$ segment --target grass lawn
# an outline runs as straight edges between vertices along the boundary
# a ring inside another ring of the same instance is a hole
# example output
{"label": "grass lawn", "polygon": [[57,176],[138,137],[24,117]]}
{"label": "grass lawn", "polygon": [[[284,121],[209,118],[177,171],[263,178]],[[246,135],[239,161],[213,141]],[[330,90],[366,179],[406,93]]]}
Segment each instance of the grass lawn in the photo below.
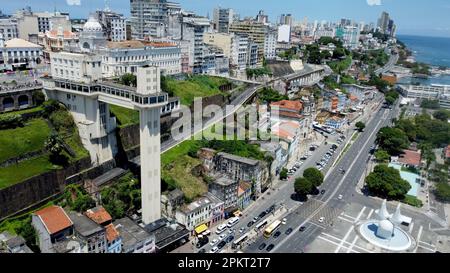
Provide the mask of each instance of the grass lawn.
{"label": "grass lawn", "polygon": [[191,105],[196,97],[207,97],[219,94],[226,94],[219,90],[220,86],[228,83],[229,81],[226,79],[218,77],[205,76],[201,76],[193,76],[187,79],[182,81],[178,81],[173,79],[168,78],[167,83],[168,89],[172,91],[175,96],[180,98],[181,104],[186,105]]}
{"label": "grass lawn", "polygon": [[73,162],[89,156],[89,154],[87,150],[86,150],[81,142],[80,136],[77,128],[75,128],[75,132],[68,137],[63,140],[73,149],[73,150],[76,154],[75,158],[71,158],[72,163]]}
{"label": "grass lawn", "polygon": [[18,164],[3,168],[0,168],[0,189],[7,187],[39,174],[58,168],[49,162],[48,155],[45,155],[29,160],[21,162]]}
{"label": "grass lawn", "polygon": [[44,119],[40,118],[37,119],[33,119],[27,122],[23,128],[19,128],[4,130],[0,130],[0,163],[10,158],[19,156],[26,153],[40,150],[44,147],[44,143],[46,139],[50,136],[51,131],[48,125]]}
{"label": "grass lawn", "polygon": [[207,192],[207,186],[203,179],[192,174],[192,169],[201,164],[200,159],[193,158],[187,155],[178,156],[175,160],[167,164],[165,164],[162,170],[162,178],[170,185],[183,191],[184,195],[187,200],[193,200],[197,197],[201,196]]}
{"label": "grass lawn", "polygon": [[124,127],[128,125],[137,124],[139,123],[139,112],[137,111],[121,107],[120,106],[110,105],[110,111],[116,116],[119,128],[120,127]]}
{"label": "grass lawn", "polygon": [[10,112],[6,112],[1,114],[0,115],[13,114],[19,115],[31,113],[38,112],[43,110],[43,107],[41,106],[37,106],[39,107],[30,108],[22,110],[14,111]]}

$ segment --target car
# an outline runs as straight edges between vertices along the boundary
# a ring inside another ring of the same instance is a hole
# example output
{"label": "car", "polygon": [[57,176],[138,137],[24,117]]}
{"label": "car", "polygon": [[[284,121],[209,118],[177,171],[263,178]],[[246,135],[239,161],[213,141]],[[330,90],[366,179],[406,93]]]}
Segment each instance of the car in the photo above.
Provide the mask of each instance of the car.
{"label": "car", "polygon": [[262,243],[258,248],[260,250],[262,250],[266,248],[266,243]]}
{"label": "car", "polygon": [[205,253],[206,251],[206,249],[201,249],[197,252],[200,253]]}
{"label": "car", "polygon": [[259,214],[259,218],[262,218],[266,216],[267,212],[265,211],[264,211]]}
{"label": "car", "polygon": [[301,226],[299,229],[299,232],[303,232],[306,228],[305,226]]}
{"label": "car", "polygon": [[214,246],[219,243],[219,240],[217,239],[215,239],[209,243],[211,244],[209,245]]}
{"label": "car", "polygon": [[281,234],[281,232],[280,231],[276,231],[273,236],[274,238],[278,238]]}
{"label": "car", "polygon": [[324,190],[321,190],[321,193],[322,195],[325,194],[326,190],[322,189]]}
{"label": "car", "polygon": [[219,236],[219,240],[223,240],[227,235],[223,234]]}
{"label": "car", "polygon": [[343,195],[339,195],[338,198],[338,200],[342,200],[343,199]]}
{"label": "car", "polygon": [[245,230],[245,228],[243,227],[239,229],[239,233],[243,233]]}
{"label": "car", "polygon": [[286,230],[285,233],[287,235],[291,234],[293,230],[294,229],[290,228]]}
{"label": "car", "polygon": [[217,247],[220,249],[222,249],[227,243],[225,241],[221,241],[218,245]]}
{"label": "car", "polygon": [[320,222],[318,223],[323,223],[325,219],[324,217],[320,217],[318,221]]}
{"label": "car", "polygon": [[285,218],[282,219],[282,224],[285,225],[286,225],[287,221],[287,219]]}
{"label": "car", "polygon": [[275,244],[270,244],[266,249],[266,251],[270,252],[275,246],[273,245]]}
{"label": "car", "polygon": [[234,239],[235,237],[232,235],[230,235],[230,236],[226,238],[226,242],[229,243],[231,243]]}
{"label": "car", "polygon": [[255,223],[254,221],[250,221],[247,225],[247,227],[251,228],[250,227]]}
{"label": "car", "polygon": [[217,246],[213,248],[210,250],[210,253],[216,253],[220,250],[219,249]]}
{"label": "car", "polygon": [[321,166],[317,168],[319,171],[323,171],[321,170],[325,169]]}
{"label": "car", "polygon": [[235,232],[231,229],[229,229],[228,232],[228,234],[231,234]]}

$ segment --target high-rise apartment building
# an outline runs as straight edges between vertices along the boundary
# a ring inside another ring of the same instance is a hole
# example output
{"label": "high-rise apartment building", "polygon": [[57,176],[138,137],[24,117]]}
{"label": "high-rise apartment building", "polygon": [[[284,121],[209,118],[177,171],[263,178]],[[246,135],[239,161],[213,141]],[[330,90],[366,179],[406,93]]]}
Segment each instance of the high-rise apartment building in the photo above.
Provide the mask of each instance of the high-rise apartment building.
{"label": "high-rise apartment building", "polygon": [[214,29],[220,33],[228,33],[230,27],[234,20],[235,14],[233,10],[234,9],[224,9],[219,7],[219,8],[214,9],[213,21],[214,25]]}

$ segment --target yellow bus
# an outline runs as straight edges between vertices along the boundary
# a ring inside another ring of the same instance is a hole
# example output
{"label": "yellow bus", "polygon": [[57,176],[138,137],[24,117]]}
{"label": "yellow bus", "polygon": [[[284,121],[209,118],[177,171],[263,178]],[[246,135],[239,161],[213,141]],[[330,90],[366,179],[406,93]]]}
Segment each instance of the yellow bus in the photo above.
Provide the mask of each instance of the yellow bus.
{"label": "yellow bus", "polygon": [[280,226],[281,225],[281,221],[280,220],[276,220],[267,227],[264,232],[264,237],[269,238],[275,230],[277,230]]}

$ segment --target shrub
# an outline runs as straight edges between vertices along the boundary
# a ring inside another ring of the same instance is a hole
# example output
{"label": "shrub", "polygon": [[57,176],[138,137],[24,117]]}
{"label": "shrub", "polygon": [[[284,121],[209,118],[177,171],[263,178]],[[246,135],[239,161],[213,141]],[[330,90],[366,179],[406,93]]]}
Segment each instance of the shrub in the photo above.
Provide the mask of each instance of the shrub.
{"label": "shrub", "polygon": [[0,115],[0,129],[13,129],[17,127],[22,127],[23,125],[23,120],[21,116],[22,115],[10,114],[3,114],[5,115]]}

